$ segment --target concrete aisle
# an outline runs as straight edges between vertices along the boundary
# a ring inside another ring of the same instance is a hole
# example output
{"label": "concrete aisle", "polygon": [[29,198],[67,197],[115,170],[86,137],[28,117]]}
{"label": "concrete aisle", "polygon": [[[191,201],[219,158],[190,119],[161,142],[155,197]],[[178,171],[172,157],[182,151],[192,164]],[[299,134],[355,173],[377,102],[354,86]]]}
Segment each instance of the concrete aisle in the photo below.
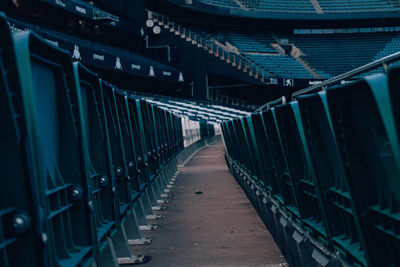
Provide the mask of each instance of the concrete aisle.
{"label": "concrete aisle", "polygon": [[[261,266],[286,266],[284,258],[264,225],[242,190],[228,170],[224,158],[224,149],[221,142],[207,147],[199,151],[181,170],[182,172],[178,178],[177,186],[174,191],[172,200],[166,204],[167,210],[160,212],[166,216],[164,219],[150,222],[159,224],[159,229],[143,234],[154,238],[151,245],[133,247],[134,253],[152,256],[152,260],[144,266]],[[194,194],[198,190],[202,191],[202,194]]]}

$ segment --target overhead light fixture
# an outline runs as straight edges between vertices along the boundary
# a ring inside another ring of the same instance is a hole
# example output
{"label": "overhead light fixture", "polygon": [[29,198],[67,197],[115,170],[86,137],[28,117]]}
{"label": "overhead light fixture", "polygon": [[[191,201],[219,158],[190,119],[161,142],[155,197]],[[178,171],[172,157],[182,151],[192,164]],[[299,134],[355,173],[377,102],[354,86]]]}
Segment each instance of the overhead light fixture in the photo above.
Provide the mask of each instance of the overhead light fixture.
{"label": "overhead light fixture", "polygon": [[161,33],[161,28],[159,26],[155,26],[154,28],[153,26],[153,33],[157,35]]}
{"label": "overhead light fixture", "polygon": [[148,19],[146,22],[146,26],[150,28],[154,26],[154,21],[152,19]]}

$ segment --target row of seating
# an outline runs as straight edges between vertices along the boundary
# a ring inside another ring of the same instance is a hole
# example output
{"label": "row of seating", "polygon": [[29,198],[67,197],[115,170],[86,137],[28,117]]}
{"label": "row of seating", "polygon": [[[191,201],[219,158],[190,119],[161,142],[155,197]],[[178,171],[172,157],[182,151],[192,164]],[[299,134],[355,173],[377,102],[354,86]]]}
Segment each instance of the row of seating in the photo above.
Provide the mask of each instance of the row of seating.
{"label": "row of seating", "polygon": [[184,101],[176,99],[171,99],[166,97],[164,98],[152,99],[148,99],[149,102],[159,106],[160,107],[168,110],[177,114],[189,117],[192,120],[196,120],[206,122],[212,124],[218,124],[225,120],[241,117],[250,114],[250,112],[218,105],[207,104],[203,103],[201,104],[194,101]]}
{"label": "row of seating", "polygon": [[366,12],[388,12],[399,11],[400,9],[399,3],[397,1],[379,0],[317,0],[320,6],[324,13],[343,13]]}
{"label": "row of seating", "polygon": [[151,239],[141,237],[141,231],[155,229],[158,225],[150,224],[148,220],[162,218],[153,211],[162,209],[174,180],[178,174],[176,157],[183,148],[183,131],[181,119],[171,113],[123,91],[103,80],[80,63],[72,63],[70,55],[31,32],[11,34],[7,23],[0,17],[0,120],[2,124],[0,132],[0,167],[2,171],[0,191],[0,266],[9,267],[28,266],[115,266],[140,263],[148,259],[142,255],[133,255],[130,245],[149,244]]}
{"label": "row of seating", "polygon": [[312,79],[314,78],[311,73],[294,58],[290,56],[282,55],[268,55],[248,54],[244,54],[246,58],[248,58],[255,63],[267,69],[271,72],[278,77],[294,78],[303,79]]}
{"label": "row of seating", "polygon": [[207,4],[218,6],[233,8],[240,8],[240,6],[233,0],[200,0],[200,2]]}
{"label": "row of seating", "polygon": [[[235,0],[198,0],[201,2],[206,4],[230,8],[259,11],[279,13],[317,13],[316,9],[312,3],[312,1],[306,0],[293,0],[289,1],[283,0],[240,0],[241,4],[239,6]],[[321,10],[322,13],[349,13],[372,12],[388,12],[399,11],[400,7],[399,3],[395,1],[379,0],[314,0]]]}
{"label": "row of seating", "polygon": [[350,84],[330,87],[325,91],[303,95],[288,103],[273,107],[261,113],[255,113],[250,116],[222,123],[222,130],[226,148],[226,158],[231,171],[242,186],[277,242],[291,266],[314,266],[315,261],[325,267],[330,261],[359,266],[400,266],[400,115],[399,102],[400,68],[389,68],[388,74],[378,74],[366,77]]}
{"label": "row of seating", "polygon": [[280,12],[291,13],[314,13],[316,12],[311,2],[307,0],[293,0],[289,1],[281,0],[275,0],[271,1],[265,0],[260,0],[256,1],[250,0],[245,0],[244,3],[250,8],[255,10],[271,12],[277,12],[282,13]]}
{"label": "row of seating", "polygon": [[325,78],[330,78],[366,64],[372,61],[394,53],[398,51],[397,47],[388,45],[399,38],[399,32],[389,32],[381,33],[363,33],[341,34],[310,34],[290,35],[282,36],[282,38],[287,39],[289,43],[293,44],[303,52],[302,58],[315,70]]}
{"label": "row of seating", "polygon": [[280,12],[291,13],[314,13],[316,12],[311,2],[307,0],[296,0],[292,1],[278,0],[269,1],[267,0],[241,0],[241,5],[238,5],[235,0],[199,0],[200,2],[212,5],[225,7],[228,8],[240,8],[245,10],[249,10],[273,12],[277,12],[282,13]]}
{"label": "row of seating", "polygon": [[251,52],[272,53],[279,53],[276,49],[271,46],[271,43],[275,43],[275,41],[271,35],[267,33],[243,33],[224,31],[216,34],[218,40],[224,43],[228,42],[236,47],[239,51],[244,52]]}
{"label": "row of seating", "polygon": [[[220,42],[225,43],[227,42],[233,45],[238,49],[239,53],[275,76],[285,78],[314,79],[313,75],[292,56],[277,56],[278,51],[270,44],[285,40],[286,46],[293,45],[301,51],[300,58],[320,76],[325,79],[336,76],[388,55],[395,53],[399,50],[399,40],[400,36],[398,32],[376,32],[354,33],[288,34],[274,34],[277,40],[274,40],[271,33],[254,33],[250,34],[226,31],[220,34],[215,34]],[[268,53],[274,53],[277,55],[271,55]]]}

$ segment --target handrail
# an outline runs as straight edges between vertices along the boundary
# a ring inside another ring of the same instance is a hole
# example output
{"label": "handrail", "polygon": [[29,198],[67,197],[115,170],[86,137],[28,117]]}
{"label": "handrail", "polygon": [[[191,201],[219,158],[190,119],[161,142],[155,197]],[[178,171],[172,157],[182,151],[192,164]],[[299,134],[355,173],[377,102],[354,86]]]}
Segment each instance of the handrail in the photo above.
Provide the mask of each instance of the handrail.
{"label": "handrail", "polygon": [[[268,71],[251,60],[245,57],[239,53],[232,51],[228,49],[214,37],[207,33],[199,31],[193,31],[182,26],[172,21],[167,17],[161,14],[157,13],[153,11],[148,11],[148,18],[153,20],[157,22],[161,25],[168,25],[168,28],[175,32],[176,35],[180,35],[190,39],[196,43],[201,45],[212,54],[217,57],[222,56],[231,63],[232,56],[235,63],[231,66],[237,66],[238,69],[243,69],[243,71],[248,73],[251,76],[263,83],[265,78],[269,77]],[[194,38],[191,36],[194,32]],[[199,40],[196,38],[199,37]]]}
{"label": "handrail", "polygon": [[321,90],[322,89],[328,87],[328,86],[349,78],[353,77],[357,75],[371,70],[379,67],[385,64],[389,64],[398,60],[400,60],[400,52],[396,52],[396,53],[389,55],[377,60],[347,72],[331,78],[320,83],[295,92],[292,95],[292,99],[294,99],[298,96],[303,94]]}
{"label": "handrail", "polygon": [[[353,77],[357,75],[377,68],[383,66],[385,68],[392,63],[400,60],[400,52],[397,52],[377,60],[364,65],[352,70],[331,78],[319,83],[292,93],[291,99],[294,100],[300,95],[313,92],[324,90],[329,86],[333,85],[343,80]],[[283,103],[284,95],[282,97],[272,101],[266,103],[255,110],[254,112],[259,112],[270,108],[271,106],[281,102]]]}
{"label": "handrail", "polygon": [[286,104],[286,98],[287,97],[283,96],[279,98],[266,103],[258,108],[253,113],[261,112],[262,111],[266,108],[266,109],[270,109],[273,106],[280,104]]}

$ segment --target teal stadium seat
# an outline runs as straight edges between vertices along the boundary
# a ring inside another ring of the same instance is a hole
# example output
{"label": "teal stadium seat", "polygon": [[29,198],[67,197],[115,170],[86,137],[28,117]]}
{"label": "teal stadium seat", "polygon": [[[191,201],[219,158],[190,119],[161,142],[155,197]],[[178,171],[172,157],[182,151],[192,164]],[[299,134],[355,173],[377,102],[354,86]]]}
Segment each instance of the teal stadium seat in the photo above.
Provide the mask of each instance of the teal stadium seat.
{"label": "teal stadium seat", "polygon": [[114,237],[118,227],[117,200],[113,192],[114,184],[114,177],[112,171],[112,167],[109,160],[107,136],[105,125],[101,123],[101,119],[104,115],[99,98],[101,90],[100,83],[98,76],[79,63],[73,65],[78,86],[75,92],[71,92],[71,101],[74,107],[81,107],[75,112],[82,126],[76,125],[81,132],[82,137],[81,141],[84,148],[85,161],[88,174],[88,182],[90,186],[90,195],[93,211],[93,223],[95,228],[96,244],[95,248],[98,254],[109,253],[110,247],[110,238]]}
{"label": "teal stadium seat", "polygon": [[345,167],[346,174],[354,202],[360,210],[360,220],[364,228],[367,250],[373,252],[369,255],[374,265],[385,266],[395,266],[400,264],[398,255],[399,249],[398,229],[399,223],[398,213],[399,209],[399,153],[398,138],[392,111],[387,79],[386,75],[374,75],[346,86],[328,89],[326,93],[334,131],[342,161]]}
{"label": "teal stadium seat", "polygon": [[0,166],[3,171],[0,189],[0,265],[5,267],[18,266],[24,266],[26,262],[30,262],[31,266],[43,266],[44,262],[42,255],[44,244],[39,238],[45,230],[45,217],[38,214],[41,209],[41,201],[37,193],[39,176],[32,160],[33,156],[29,147],[34,143],[31,126],[32,120],[29,112],[24,105],[23,99],[25,95],[20,86],[15,55],[14,42],[6,22],[1,15],[0,20],[0,34],[2,38],[0,46],[0,118],[3,124],[0,134],[0,151],[5,152],[1,154]]}
{"label": "teal stadium seat", "polygon": [[316,181],[324,200],[324,207],[327,218],[327,225],[331,234],[331,241],[333,246],[347,254],[348,257],[358,264],[363,265],[367,265],[367,257],[366,246],[359,218],[360,212],[353,201],[347,180],[344,167],[340,159],[340,153],[333,134],[332,123],[327,113],[326,98],[326,93],[317,93],[298,97],[298,104],[306,146],[309,152],[311,167],[315,170]]}
{"label": "teal stadium seat", "polygon": [[[177,164],[176,157],[183,148],[181,119],[169,112],[163,111],[143,100],[136,99],[103,80],[79,63],[72,63],[69,54],[31,32],[22,32],[11,35],[7,23],[0,17],[0,32],[3,38],[0,44],[0,88],[1,100],[0,115],[5,127],[0,133],[1,165],[4,172],[1,180],[0,195],[0,265],[8,267],[37,266],[118,266],[122,264],[136,264],[149,259],[141,255],[133,255],[130,245],[147,244],[152,240],[141,236],[141,230],[155,229],[157,225],[150,225],[147,220],[160,218],[153,211],[167,187],[171,178],[177,175]],[[140,154],[144,159],[140,164]]]}
{"label": "teal stadium seat", "polygon": [[398,87],[399,68],[391,67],[387,74],[372,75],[346,85],[334,86],[322,92],[303,95],[289,103],[273,107],[261,113],[255,113],[248,117],[223,123],[222,130],[226,147],[226,157],[229,168],[251,201],[265,223],[290,264],[304,266],[331,264],[363,266],[399,266],[399,247],[400,169],[399,109],[397,104],[399,100]]}
{"label": "teal stadium seat", "polygon": [[276,117],[276,122],[282,144],[283,152],[288,164],[287,182],[288,190],[293,192],[296,205],[299,210],[302,221],[306,228],[322,240],[328,244],[329,240],[330,234],[327,228],[327,218],[324,209],[324,202],[322,192],[320,192],[315,180],[315,175],[313,170],[309,164],[309,153],[305,148],[303,143],[304,135],[299,129],[297,102],[291,102],[287,104],[275,107]]}
{"label": "teal stadium seat", "polygon": [[47,236],[43,254],[45,265],[50,266],[69,266],[81,264],[86,265],[94,260],[92,225],[90,219],[90,209],[87,204],[90,200],[88,194],[88,186],[81,156],[82,149],[75,123],[75,116],[69,96],[69,90],[76,90],[72,63],[68,53],[57,48],[30,32],[23,32],[15,35],[15,44],[21,88],[25,95],[22,104],[31,117],[30,123],[27,127],[32,142],[28,148],[32,152],[33,166],[37,172],[37,177],[31,177],[37,185],[36,192],[38,194],[40,214],[43,225],[43,235]]}

